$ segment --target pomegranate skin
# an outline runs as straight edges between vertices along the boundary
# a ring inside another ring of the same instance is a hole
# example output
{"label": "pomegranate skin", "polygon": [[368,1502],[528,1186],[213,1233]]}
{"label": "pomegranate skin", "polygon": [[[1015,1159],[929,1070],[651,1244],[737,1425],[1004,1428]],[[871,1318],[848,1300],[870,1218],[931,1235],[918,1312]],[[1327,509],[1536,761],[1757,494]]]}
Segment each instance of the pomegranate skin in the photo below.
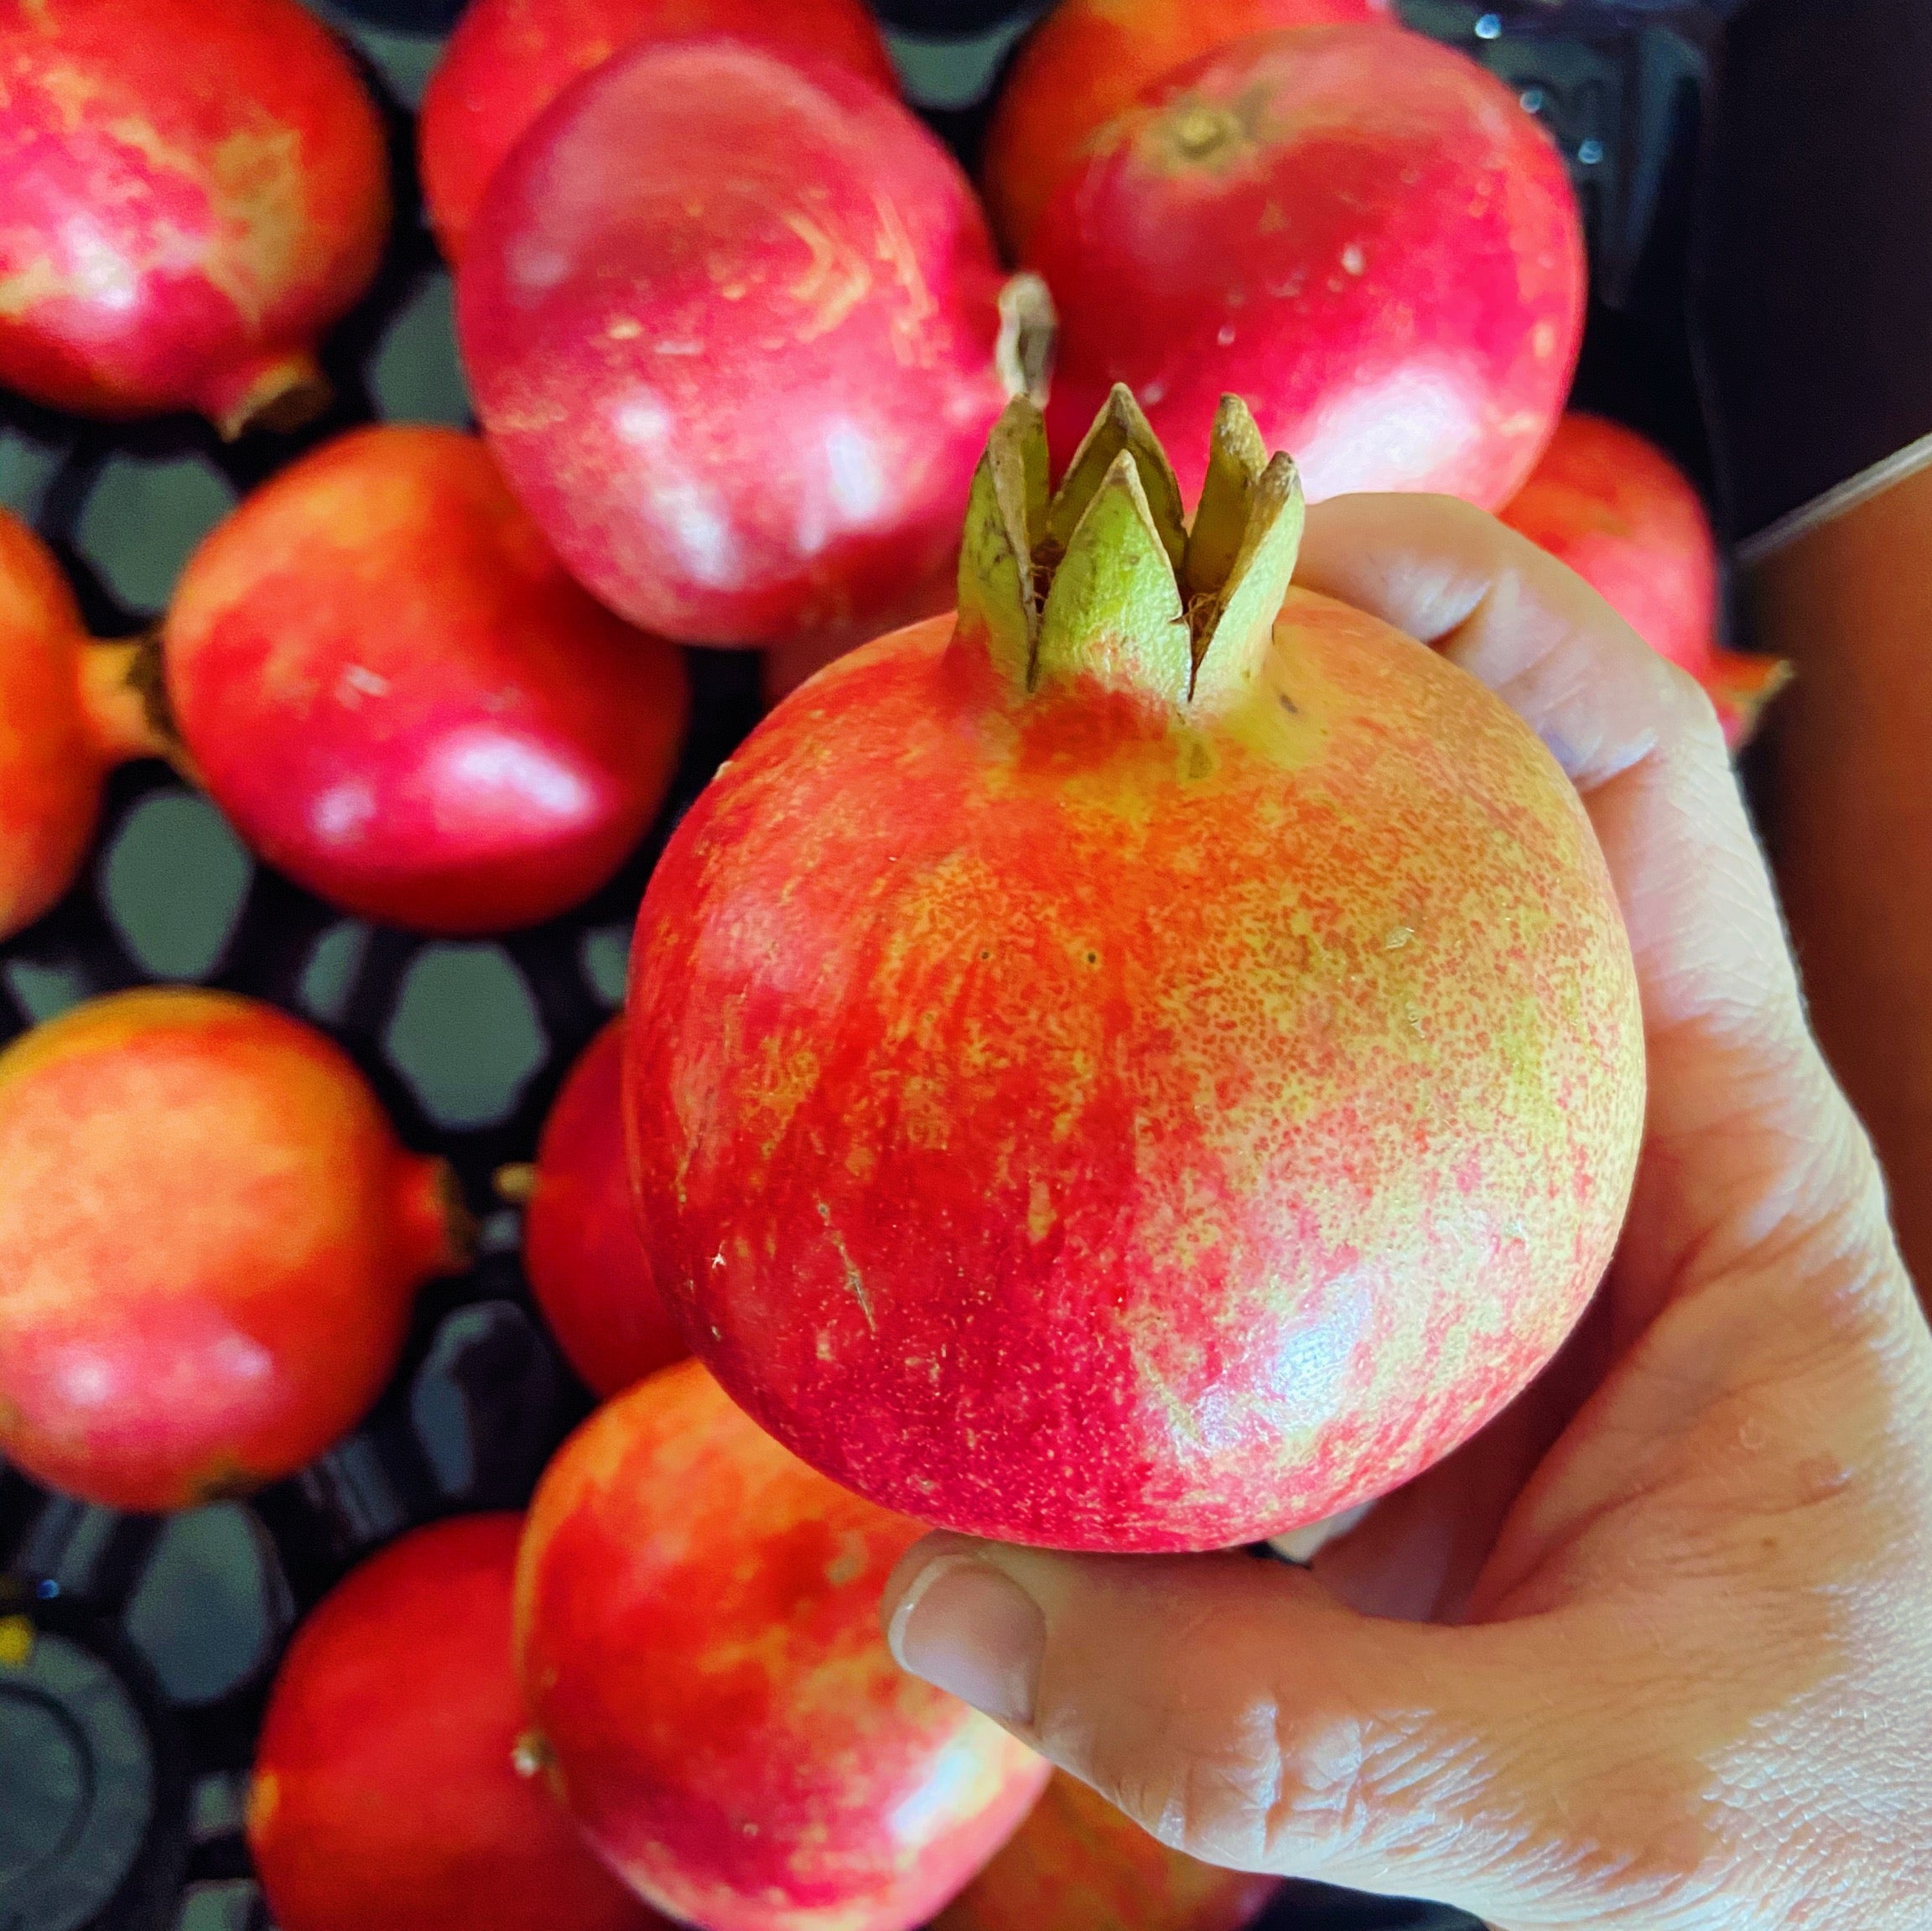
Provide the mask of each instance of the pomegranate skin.
{"label": "pomegranate skin", "polygon": [[1527,1384],[1580,1314],[1610,1255],[1628,1193],[1641,1123],[1644,1061],[1633,964],[1607,874],[1575,792],[1521,719],[1461,669],[1358,612],[1291,590],[1251,704],[1217,727],[1197,727],[1092,690],[1014,695],[969,634],[938,620],[877,641],[821,672],[761,724],[686,817],[651,880],[638,925],[626,1026],[632,1162],[652,1274],[695,1347],[736,1399],[797,1455],[865,1496],[954,1530],[1061,1548],[1145,1551],[1225,1548],[1325,1518],[1399,1484],[1464,1440]]}
{"label": "pomegranate skin", "polygon": [[465,256],[458,300],[460,340],[483,423],[512,485],[579,580],[631,620],[680,641],[756,646],[886,617],[950,568],[974,465],[1008,391],[997,366],[1002,277],[969,184],[939,143],[901,105],[854,75],[821,65],[806,69],[727,39],[640,46],[609,61],[546,112],[493,179]]}
{"label": "pomegranate skin", "polygon": [[415,1529],[359,1567],[322,1601],[296,1633],[274,1684],[259,1740],[248,1812],[249,1847],[280,1931],[644,1931],[664,1924],[603,1868],[538,1778],[519,1774],[512,1761],[526,1720],[512,1666],[512,1584],[522,1516],[491,1513]]}
{"label": "pomegranate skin", "polygon": [[1784,680],[1785,667],[1772,659],[1726,650],[1718,645],[1719,564],[1715,539],[1699,493],[1663,451],[1633,429],[1598,417],[1574,411],[1566,415],[1535,472],[1501,516],[1589,582],[1658,652],[1697,677],[1712,697],[1734,750],[1749,737],[1761,709]]}
{"label": "pomegranate skin", "polygon": [[635,1223],[626,1157],[621,1089],[622,1021],[612,1020],[594,1039],[573,1067],[544,1124],[525,1214],[523,1243],[524,1267],[538,1306],[574,1370],[595,1393],[606,1399],[688,1354],[688,1348],[652,1280],[649,1264]]}
{"label": "pomegranate skin", "polygon": [[0,20],[0,382],[60,409],[113,418],[193,408],[232,436],[254,423],[288,427],[327,401],[312,352],[318,338],[358,298],[375,272],[389,220],[388,167],[383,128],[346,55],[324,26],[294,0],[6,0]]}
{"label": "pomegranate skin", "polygon": [[452,934],[528,926],[569,908],[610,879],[650,823],[669,786],[688,704],[682,662],[670,645],[629,629],[572,583],[508,491],[480,439],[444,428],[382,425],[340,437],[273,478],[209,536],[184,570],[164,625],[167,692],[179,732],[208,792],[259,854],[323,897],[360,916]]}
{"label": "pomegranate skin", "polygon": [[888,91],[896,92],[896,76],[881,34],[861,0],[475,0],[461,18],[424,95],[418,132],[421,172],[428,212],[446,258],[459,261],[487,182],[527,128],[579,75],[639,42],[724,32],[782,55],[836,63]]}
{"label": "pomegranate skin", "polygon": [[1021,256],[1058,183],[1076,170],[1095,132],[1168,72],[1233,41],[1265,31],[1385,18],[1392,11],[1388,0],[1060,0],[1023,41],[1002,90],[987,135],[982,177],[995,227],[1013,256]]}
{"label": "pomegranate skin", "polygon": [[1086,164],[1057,191],[1027,252],[1060,304],[1062,331],[1049,421],[1057,461],[1065,462],[1114,381],[1131,386],[1171,452],[1188,501],[1199,491],[1209,426],[1223,392],[1245,397],[1269,446],[1293,451],[1311,501],[1363,489],[1443,491],[1493,509],[1508,501],[1534,466],[1561,415],[1581,341],[1587,267],[1576,204],[1556,149],[1508,88],[1461,54],[1394,26],[1363,23],[1254,36],[1175,72],[1095,138]]}
{"label": "pomegranate skin", "polygon": [[402,1346],[413,1290],[431,1274],[460,1267],[444,1164],[405,1152],[358,1071],[328,1039],[265,1005],[200,989],[144,989],[96,999],[33,1030],[0,1054],[0,1451],[41,1482],[108,1508],[155,1511],[185,1507],[280,1477],[311,1460],[357,1421],[381,1389]]}
{"label": "pomegranate skin", "polygon": [[891,1568],[922,1529],[824,1482],[743,1416],[696,1362],[666,1369],[603,1409],[564,1445],[538,1486],[517,1565],[517,1671],[564,1798],[605,1858],[653,1903],[709,1931],[905,1931],[922,1923],[986,1862],[1032,1806],[1049,1773],[1046,1764],[966,1705],[898,1670],[878,1629],[878,1601]]}
{"label": "pomegranate skin", "polygon": [[1219,1869],[1167,1848],[1094,1791],[1071,1777],[1056,1773],[1040,1803],[999,1855],[936,1921],[932,1931],[1246,1931],[1281,1887],[1281,1880]]}

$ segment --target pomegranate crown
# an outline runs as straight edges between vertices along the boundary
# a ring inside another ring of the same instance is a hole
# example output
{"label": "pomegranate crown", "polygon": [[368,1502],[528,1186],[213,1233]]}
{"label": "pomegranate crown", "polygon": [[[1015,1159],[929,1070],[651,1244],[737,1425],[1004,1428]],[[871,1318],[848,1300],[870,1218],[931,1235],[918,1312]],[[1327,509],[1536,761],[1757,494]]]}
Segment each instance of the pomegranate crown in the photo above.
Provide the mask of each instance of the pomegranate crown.
{"label": "pomegranate crown", "polygon": [[1229,709],[1245,699],[1258,677],[1298,553],[1306,506],[1297,470],[1287,454],[1269,455],[1247,405],[1237,396],[1223,396],[1213,423],[1209,465],[1192,528],[1187,525],[1179,485],[1163,449],[1128,388],[1117,384],[1056,490],[1050,491],[1044,418],[1031,398],[1016,396],[996,422],[974,479],[963,543],[958,594],[961,632],[980,637],[995,664],[1026,693],[1082,676],[1194,714]]}

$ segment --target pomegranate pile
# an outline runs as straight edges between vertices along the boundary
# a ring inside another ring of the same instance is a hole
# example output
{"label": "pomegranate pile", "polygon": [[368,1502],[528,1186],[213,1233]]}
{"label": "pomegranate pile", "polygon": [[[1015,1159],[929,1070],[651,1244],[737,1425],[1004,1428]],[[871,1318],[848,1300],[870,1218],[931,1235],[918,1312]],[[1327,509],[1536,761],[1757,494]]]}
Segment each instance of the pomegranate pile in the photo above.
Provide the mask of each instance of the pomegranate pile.
{"label": "pomegranate pile", "polygon": [[[178,984],[86,999],[0,1049],[0,1454],[32,1480],[108,1510],[178,1511],[287,1478],[358,1427],[398,1369],[420,1290],[471,1265],[479,1217],[515,1211],[529,1300],[585,1402],[527,1508],[418,1527],[342,1577],[299,1627],[267,1705],[246,1835],[281,1929],[699,1931],[1242,1931],[1276,1887],[1175,1855],[963,1705],[896,1670],[876,1622],[885,1577],[927,1527],[1127,1556],[1255,1544],[1359,1510],[1436,1462],[1514,1399],[1572,1331],[1617,1243],[1643,1131],[1644,1038],[1629,945],[1588,818],[1552,755],[1495,694],[1420,643],[1293,583],[1306,503],[1357,489],[1446,491],[1504,516],[1702,682],[1739,745],[1784,672],[1723,643],[1717,545],[1695,488],[1665,451],[1569,404],[1589,294],[1582,226],[1561,156],[1514,90],[1372,0],[1059,0],[1019,47],[989,123],[981,190],[899,93],[891,54],[863,0],[472,0],[430,81],[416,129],[426,217],[448,263],[478,430],[358,423],[323,373],[385,254],[397,170],[366,71],[299,0],[27,0],[0,11],[0,383],[38,407],[119,420],[188,413],[262,454],[260,482],[201,542],[141,635],[91,636],[61,557],[0,511],[0,941],[23,940],[84,886],[114,768],[166,760],[272,870],[348,918],[457,941],[522,932],[637,880],[626,1007],[586,1041],[541,1130],[470,1201],[434,1149],[407,1146],[342,1042],[258,1000]],[[767,714],[673,827],[700,651],[761,651]]]}

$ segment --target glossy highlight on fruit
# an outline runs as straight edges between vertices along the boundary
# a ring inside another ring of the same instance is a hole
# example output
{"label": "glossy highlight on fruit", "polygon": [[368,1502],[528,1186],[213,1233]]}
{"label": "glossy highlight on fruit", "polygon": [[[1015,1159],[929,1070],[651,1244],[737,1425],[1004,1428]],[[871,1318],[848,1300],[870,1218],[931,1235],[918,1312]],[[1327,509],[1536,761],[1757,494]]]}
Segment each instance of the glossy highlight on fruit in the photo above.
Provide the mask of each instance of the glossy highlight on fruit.
{"label": "glossy highlight on fruit", "polygon": [[1059,183],[1076,169],[1097,132],[1166,73],[1233,41],[1261,32],[1388,18],[1393,11],[1388,0],[1058,0],[1022,42],[999,97],[987,136],[982,178],[995,229],[1015,256],[1023,256],[1032,232]]}
{"label": "glossy highlight on fruit", "polygon": [[568,910],[609,880],[652,821],[671,779],[689,702],[678,651],[612,617],[568,577],[475,438],[433,427],[377,426],[337,439],[274,477],[205,538],[180,579],[164,630],[166,688],[176,728],[205,787],[253,849],[314,892],[358,915],[428,931],[480,933],[527,925]]}
{"label": "glossy highlight on fruit", "polygon": [[387,1380],[404,1337],[413,1291],[428,1277],[465,1265],[463,1221],[445,1163],[405,1151],[358,1070],[328,1039],[267,1005],[198,989],[148,989],[97,998],[34,1029],[0,1052],[0,1451],[36,1480],[111,1508],[164,1511],[247,1491],[301,1467],[356,1423]]}
{"label": "glossy highlight on fruit", "polygon": [[248,1812],[248,1846],[280,1931],[642,1931],[663,1923],[605,1870],[533,1769],[519,1770],[518,1742],[527,1723],[512,1667],[512,1580],[522,1517],[501,1512],[455,1518],[412,1531],[361,1565],[325,1597],[298,1631],[278,1674],[258,1742]]}
{"label": "glossy highlight on fruit", "polygon": [[953,1895],[1010,1835],[1037,1798],[1048,1767],[984,1716],[897,1669],[878,1629],[878,1601],[891,1568],[922,1529],[834,1486],[799,1463],[736,1409],[699,1364],[687,1362],[654,1376],[601,1409],[564,1445],[538,1486],[519,1560],[517,1587],[517,1672],[558,1789],[605,1858],[653,1903],[709,1931],[911,1931]]}
{"label": "glossy highlight on fruit", "polygon": [[1644,1065],[1633,966],[1614,895],[1582,805],[1550,753],[1502,700],[1446,659],[1358,611],[1288,586],[1301,518],[1298,480],[1233,397],[1218,412],[1207,489],[1191,530],[1160,446],[1121,390],[1052,496],[1038,413],[1011,406],[974,483],[957,617],[882,638],[818,674],[756,729],[681,823],[647,890],[632,958],[626,1077],[641,1226],[657,1285],[726,1389],[797,1455],[873,1500],[955,1530],[1065,1548],[1145,1551],[1229,1547],[1324,1518],[1409,1479],[1497,1414],[1551,1356],[1588,1300],[1618,1237],[1641,1134]]}
{"label": "glossy highlight on fruit", "polygon": [[493,179],[464,258],[458,293],[459,334],[480,417],[511,484],[579,580],[631,620],[683,641],[749,646],[890,620],[950,570],[974,460],[1005,399],[1031,379],[1043,293],[1026,278],[1005,284],[969,184],[935,137],[876,86],[834,66],[793,63],[721,38],[636,47],[609,61],[545,113]]}
{"label": "glossy highlight on fruit", "polygon": [[389,221],[388,162],[382,123],[345,52],[309,10],[291,0],[13,0],[0,11],[0,382],[56,408],[115,418],[192,408],[232,437],[252,427],[289,428],[319,411],[330,394],[313,354],[319,338],[362,293],[377,267]]}
{"label": "glossy highlight on fruit", "polygon": [[1696,676],[1713,699],[1733,749],[1749,740],[1763,708],[1785,683],[1789,667],[1775,659],[1730,651],[1719,645],[1719,564],[1716,544],[1702,502],[1692,484],[1661,449],[1623,424],[1574,411],[1564,416],[1547,452],[1501,517],[1587,580],[1657,651]]}
{"label": "glossy highlight on fruit", "polygon": [[576,79],[631,44],[724,32],[782,55],[835,63],[888,91],[896,91],[896,74],[878,26],[860,0],[473,0],[459,21],[423,97],[419,124],[421,170],[427,210],[446,257],[457,261],[491,176],[539,114]]}
{"label": "glossy highlight on fruit", "polygon": [[1052,287],[1062,321],[1049,425],[1057,458],[1066,460],[1114,382],[1130,386],[1173,452],[1187,500],[1195,499],[1213,413],[1223,392],[1244,396],[1270,446],[1294,451],[1311,501],[1362,489],[1444,491],[1495,509],[1511,497],[1536,462],[1562,410],[1580,343],[1586,293],[1584,244],[1575,199],[1556,148],[1512,91],[1462,54],[1393,25],[1368,23],[1264,34],[1233,44],[1171,75],[1096,137],[1081,170],[1061,186],[1033,235],[1026,258]]}

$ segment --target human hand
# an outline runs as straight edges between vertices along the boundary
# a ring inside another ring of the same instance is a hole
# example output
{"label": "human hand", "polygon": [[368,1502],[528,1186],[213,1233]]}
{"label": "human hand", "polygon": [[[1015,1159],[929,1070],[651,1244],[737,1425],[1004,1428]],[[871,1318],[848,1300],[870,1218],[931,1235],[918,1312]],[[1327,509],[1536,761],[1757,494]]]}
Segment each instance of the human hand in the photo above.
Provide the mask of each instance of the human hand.
{"label": "human hand", "polygon": [[1509,1931],[1924,1928],[1932,1884],[1932,1347],[1888,1232],[1881,1181],[1866,1140],[1810,1037],[1776,906],[1708,702],[1577,579],[1487,516],[1442,498],[1340,499],[1311,511],[1297,581],[1366,609],[1445,651],[1511,702],[1550,744],[1586,799],[1623,901],[1643,985],[1650,1078],[1646,1145],[1620,1254],[1582,1327],[1536,1386],[1462,1451],[1384,1502],[1305,1572],[1244,1557],[1080,1557],[933,1535],[901,1562],[882,1611],[901,1663],[974,1703],[1175,1845],[1214,1862],[1452,1902]]}

